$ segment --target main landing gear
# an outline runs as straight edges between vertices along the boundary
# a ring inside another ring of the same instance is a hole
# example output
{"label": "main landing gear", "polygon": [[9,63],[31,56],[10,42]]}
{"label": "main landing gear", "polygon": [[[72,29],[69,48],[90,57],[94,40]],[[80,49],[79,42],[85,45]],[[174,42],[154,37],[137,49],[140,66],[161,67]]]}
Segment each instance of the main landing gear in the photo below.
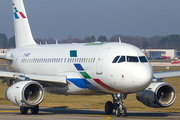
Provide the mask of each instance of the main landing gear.
{"label": "main landing gear", "polygon": [[112,94],[113,100],[113,104],[111,101],[107,101],[105,105],[105,113],[108,114],[112,114],[114,108],[115,110],[116,116],[119,117],[122,115],[122,116],[126,116],[127,115],[127,111],[125,107],[124,106],[124,102],[123,104],[122,99],[126,99],[127,95],[128,94],[124,94],[118,93],[116,94]]}
{"label": "main landing gear", "polygon": [[39,105],[38,105],[34,107],[20,107],[20,110],[21,114],[27,114],[28,110],[29,109],[30,109],[32,114],[38,114],[39,110]]}

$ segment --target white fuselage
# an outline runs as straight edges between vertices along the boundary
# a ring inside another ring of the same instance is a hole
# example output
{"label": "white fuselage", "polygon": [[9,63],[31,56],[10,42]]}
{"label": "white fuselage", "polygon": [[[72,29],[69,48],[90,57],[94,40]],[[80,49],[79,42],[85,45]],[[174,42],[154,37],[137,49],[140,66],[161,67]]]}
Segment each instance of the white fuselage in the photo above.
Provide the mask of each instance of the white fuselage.
{"label": "white fuselage", "polygon": [[[85,43],[83,44],[70,44],[48,45],[41,45],[25,47],[15,49],[8,52],[5,56],[13,56],[13,61],[10,65],[16,72],[47,75],[66,75],[67,77],[68,85],[65,87],[47,87],[44,89],[48,92],[58,94],[97,94],[120,93],[134,93],[140,91],[144,89],[151,83],[153,71],[151,66],[149,62],[141,62],[139,56],[145,56],[141,50],[134,46],[128,44],[122,43]],[[133,56],[137,57],[138,61],[134,62],[133,61],[129,62],[127,60],[129,56]],[[121,57],[121,56],[125,56],[125,61],[117,63]],[[113,61],[116,56],[120,56],[118,60],[113,64]]]}

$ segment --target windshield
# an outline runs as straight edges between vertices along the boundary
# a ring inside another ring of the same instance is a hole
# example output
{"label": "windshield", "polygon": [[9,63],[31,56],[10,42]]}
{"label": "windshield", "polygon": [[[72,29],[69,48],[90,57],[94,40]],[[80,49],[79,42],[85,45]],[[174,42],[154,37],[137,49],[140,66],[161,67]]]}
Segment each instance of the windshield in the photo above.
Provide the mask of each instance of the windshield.
{"label": "windshield", "polygon": [[148,62],[145,56],[140,56],[139,58],[142,63],[147,62]]}
{"label": "windshield", "polygon": [[138,58],[135,56],[127,56],[127,62],[139,62]]}
{"label": "windshield", "polygon": [[125,62],[125,56],[121,56],[121,57],[118,62],[118,63]]}
{"label": "windshield", "polygon": [[120,56],[116,56],[112,62],[112,63],[116,63]]}

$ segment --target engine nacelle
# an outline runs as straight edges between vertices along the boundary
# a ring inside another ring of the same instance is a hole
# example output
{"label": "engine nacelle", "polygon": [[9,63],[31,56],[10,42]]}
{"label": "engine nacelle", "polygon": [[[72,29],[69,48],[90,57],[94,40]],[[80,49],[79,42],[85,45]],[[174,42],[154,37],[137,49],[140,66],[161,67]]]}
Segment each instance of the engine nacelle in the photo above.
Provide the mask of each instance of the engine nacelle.
{"label": "engine nacelle", "polygon": [[157,83],[152,83],[144,90],[140,92],[136,93],[136,96],[137,100],[141,102],[145,105],[149,107],[157,108],[168,107],[172,105],[175,101],[176,97],[176,92],[174,88],[174,87],[167,83],[163,82],[155,82]]}
{"label": "engine nacelle", "polygon": [[5,94],[7,99],[8,100],[12,103],[18,106],[23,107],[31,107],[36,106],[41,103],[44,97],[44,92],[43,88],[38,82],[32,81],[22,81],[18,82],[14,84],[6,90]]}

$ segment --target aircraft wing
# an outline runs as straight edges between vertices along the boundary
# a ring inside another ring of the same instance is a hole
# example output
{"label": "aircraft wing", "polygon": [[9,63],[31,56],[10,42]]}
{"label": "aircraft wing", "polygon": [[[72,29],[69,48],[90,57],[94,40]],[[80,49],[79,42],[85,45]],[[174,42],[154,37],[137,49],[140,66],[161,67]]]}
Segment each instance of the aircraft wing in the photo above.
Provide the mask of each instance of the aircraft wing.
{"label": "aircraft wing", "polygon": [[161,72],[153,73],[153,76],[156,78],[163,79],[164,78],[175,77],[179,77],[180,75],[180,71],[169,71],[167,72]]}
{"label": "aircraft wing", "polygon": [[8,72],[0,71],[0,78],[2,79],[2,83],[5,83],[6,82],[8,86],[11,86],[13,83],[12,82],[17,79],[18,80],[31,80],[36,81],[43,85],[44,86],[66,86],[67,84],[67,77],[64,75],[49,75],[33,74],[18,73],[14,72]]}

